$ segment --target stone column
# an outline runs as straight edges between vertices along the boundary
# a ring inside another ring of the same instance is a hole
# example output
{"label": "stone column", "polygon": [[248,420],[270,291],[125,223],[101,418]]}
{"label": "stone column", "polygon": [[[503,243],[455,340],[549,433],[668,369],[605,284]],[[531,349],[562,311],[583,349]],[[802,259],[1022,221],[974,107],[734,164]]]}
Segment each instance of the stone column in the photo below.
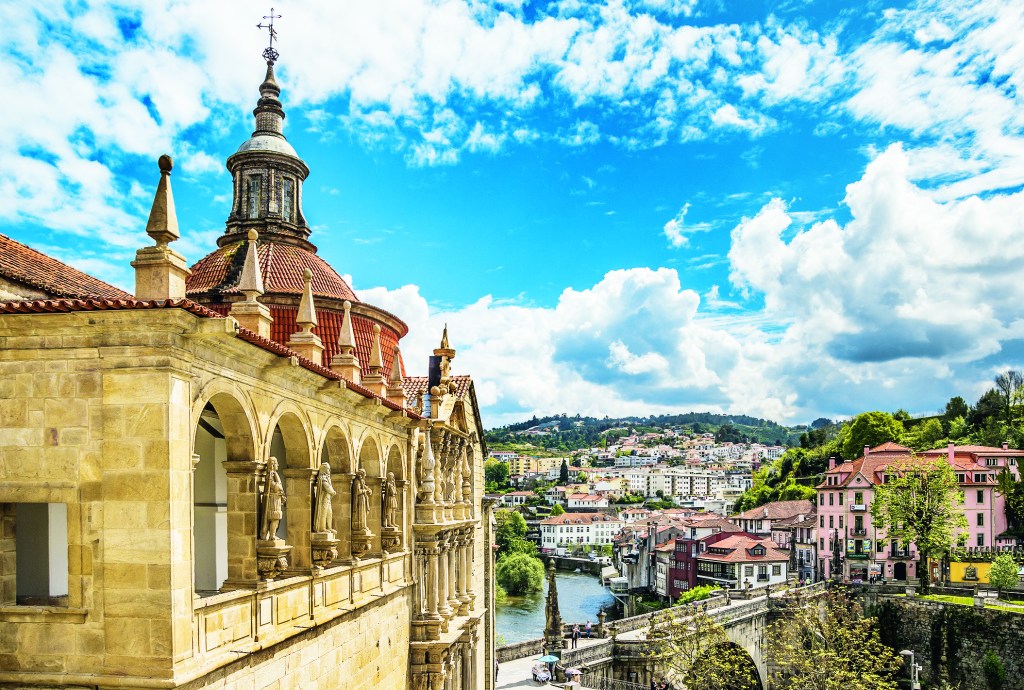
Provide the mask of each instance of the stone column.
{"label": "stone column", "polygon": [[426,559],[424,563],[426,576],[423,585],[425,589],[426,599],[426,608],[425,617],[430,620],[437,620],[441,618],[438,606],[438,560],[439,562],[437,545],[424,549],[426,555]]}
{"label": "stone column", "polygon": [[468,594],[469,571],[468,566],[469,559],[468,548],[469,538],[465,532],[460,536],[456,562],[458,570],[457,585],[457,597],[460,603],[459,612],[460,615],[468,615],[470,608],[470,598]]}
{"label": "stone column", "polygon": [[227,480],[228,577],[221,589],[228,590],[253,587],[258,578],[256,547],[259,511],[258,487],[260,478],[265,469],[265,461],[226,461],[222,463],[226,470]]}
{"label": "stone column", "polygon": [[311,531],[312,513],[311,496],[313,479],[316,475],[317,470],[308,468],[300,469],[286,469],[281,472],[287,498],[285,509],[287,520],[287,542],[293,547],[289,558],[291,570],[307,570],[312,567],[311,556]]}
{"label": "stone column", "polygon": [[451,609],[453,617],[458,614],[461,608],[461,602],[457,594],[460,567],[459,569],[458,557],[459,545],[457,537],[453,537],[449,545],[448,556],[448,602]]}
{"label": "stone column", "polygon": [[441,616],[446,619],[451,619],[453,612],[449,604],[448,587],[448,545],[447,541],[439,541],[439,553],[437,559],[438,568],[437,579],[437,589],[438,611]]}

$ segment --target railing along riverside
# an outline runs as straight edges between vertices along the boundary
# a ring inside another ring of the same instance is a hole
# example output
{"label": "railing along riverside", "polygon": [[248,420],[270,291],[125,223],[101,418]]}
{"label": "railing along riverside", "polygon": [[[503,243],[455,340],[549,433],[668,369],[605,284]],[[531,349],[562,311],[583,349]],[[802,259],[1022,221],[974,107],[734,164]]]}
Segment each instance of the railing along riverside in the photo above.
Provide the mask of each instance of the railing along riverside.
{"label": "railing along riverside", "polygon": [[585,674],[581,680],[581,686],[590,690],[647,690],[647,687],[641,684],[601,677],[590,674]]}

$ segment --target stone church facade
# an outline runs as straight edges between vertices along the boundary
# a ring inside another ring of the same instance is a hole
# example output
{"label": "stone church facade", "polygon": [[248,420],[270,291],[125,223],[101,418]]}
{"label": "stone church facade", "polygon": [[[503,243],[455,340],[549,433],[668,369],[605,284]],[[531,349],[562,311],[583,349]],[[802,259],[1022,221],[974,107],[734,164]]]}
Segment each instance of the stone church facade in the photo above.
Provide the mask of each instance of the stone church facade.
{"label": "stone church facade", "polygon": [[308,168],[283,136],[284,114],[271,60],[255,112],[256,131],[228,160],[235,201],[216,250],[192,266],[172,248],[178,229],[166,156],[147,229],[155,244],[136,253],[136,295],[127,294],[0,235],[0,484],[0,685],[30,688],[415,688],[421,690],[466,690],[493,687],[494,641],[491,505],[483,499],[483,428],[471,378],[451,373],[456,352],[444,334],[422,377],[407,375],[399,344],[408,329],[398,317],[360,301],[343,279],[315,253],[301,200]]}

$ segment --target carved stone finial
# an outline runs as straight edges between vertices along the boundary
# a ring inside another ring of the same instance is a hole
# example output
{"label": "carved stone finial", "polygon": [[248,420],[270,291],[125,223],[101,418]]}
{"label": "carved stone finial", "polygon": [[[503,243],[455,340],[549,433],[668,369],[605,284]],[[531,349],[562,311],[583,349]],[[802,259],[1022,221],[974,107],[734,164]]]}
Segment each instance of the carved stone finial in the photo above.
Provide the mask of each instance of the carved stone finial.
{"label": "carved stone finial", "polygon": [[351,302],[347,300],[343,303],[344,313],[342,326],[339,338],[339,346],[342,352],[349,354],[355,349],[355,344],[351,313]]}
{"label": "carved stone finial", "polygon": [[378,372],[383,368],[383,362],[380,338],[381,328],[379,324],[373,324],[373,338],[369,362],[369,367],[372,374],[375,370]]}
{"label": "carved stone finial", "polygon": [[238,289],[245,294],[247,303],[257,302],[257,297],[261,296],[265,290],[258,259],[256,242],[259,236],[255,229],[249,229],[248,234],[248,241],[245,259],[241,276],[239,280]]}
{"label": "carved stone finial", "polygon": [[312,272],[309,268],[305,268],[303,272],[304,288],[298,311],[296,322],[300,327],[303,333],[310,333],[318,323],[315,310],[311,286],[312,276]]}
{"label": "carved stone finial", "polygon": [[168,243],[180,239],[180,233],[176,215],[170,180],[170,175],[173,168],[173,159],[168,155],[164,154],[157,160],[161,175],[147,224],[146,231],[149,236],[154,239],[157,247],[166,247]]}

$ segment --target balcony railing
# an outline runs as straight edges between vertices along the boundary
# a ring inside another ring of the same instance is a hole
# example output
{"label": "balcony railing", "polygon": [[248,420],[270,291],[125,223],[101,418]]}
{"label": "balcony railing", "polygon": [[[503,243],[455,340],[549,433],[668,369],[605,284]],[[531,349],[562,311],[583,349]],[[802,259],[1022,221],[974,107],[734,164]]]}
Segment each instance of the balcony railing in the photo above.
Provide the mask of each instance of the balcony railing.
{"label": "balcony railing", "polygon": [[847,557],[851,559],[866,559],[870,556],[869,552],[860,551],[856,552],[851,552],[847,553]]}
{"label": "balcony railing", "polygon": [[911,554],[909,550],[896,549],[892,549],[890,555],[891,558],[896,559],[911,559]]}
{"label": "balcony railing", "polygon": [[866,512],[867,508],[866,504],[851,504],[849,509],[853,512]]}
{"label": "balcony railing", "polygon": [[866,536],[867,532],[866,528],[862,527],[855,527],[851,529],[852,534],[856,536]]}

